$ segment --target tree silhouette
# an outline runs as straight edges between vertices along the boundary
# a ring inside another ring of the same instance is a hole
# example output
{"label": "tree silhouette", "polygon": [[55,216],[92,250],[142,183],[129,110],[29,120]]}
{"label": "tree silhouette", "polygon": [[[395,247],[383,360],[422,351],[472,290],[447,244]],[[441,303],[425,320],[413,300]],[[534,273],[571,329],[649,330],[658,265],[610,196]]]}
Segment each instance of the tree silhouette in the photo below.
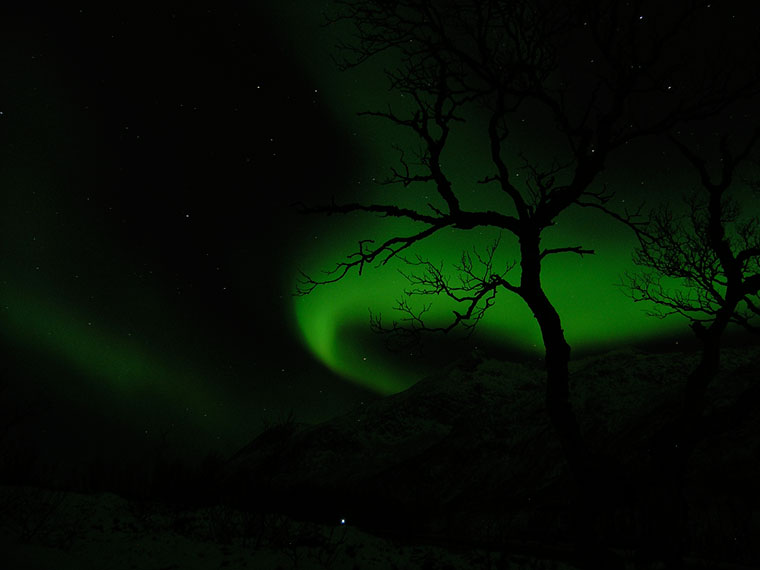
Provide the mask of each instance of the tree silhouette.
{"label": "tree silhouette", "polygon": [[[656,435],[651,445],[653,466],[659,474],[655,483],[654,511],[649,518],[659,520],[667,532],[657,533],[672,545],[678,544],[685,520],[682,499],[683,483],[688,461],[701,438],[715,430],[720,421],[718,417],[704,418],[706,389],[719,372],[722,340],[729,325],[733,323],[753,332],[760,332],[760,222],[756,211],[743,216],[740,202],[735,198],[737,170],[757,146],[760,128],[756,129],[736,153],[732,151],[727,136],[722,137],[719,152],[719,173],[711,173],[709,161],[677,138],[671,138],[700,178],[700,189],[688,198],[686,214],[676,215],[668,205],[652,212],[648,226],[639,233],[639,245],[634,254],[634,262],[646,270],[627,275],[627,285],[634,301],[653,303],[655,308],[651,313],[661,318],[676,314],[686,317],[701,345],[700,361],[687,377],[681,408],[674,422]],[[679,287],[668,286],[663,280],[675,281]],[[759,392],[756,386],[749,389],[753,393]],[[731,411],[738,412],[741,403]]]}
{"label": "tree silhouette", "polygon": [[[302,274],[297,293],[306,295],[318,286],[338,281],[353,270],[361,274],[366,266],[382,266],[394,259],[404,259],[412,268],[409,293],[398,304],[402,319],[386,326],[378,316],[372,321],[376,330],[409,336],[432,330],[447,332],[458,327],[474,328],[502,290],[519,296],[532,311],[543,338],[546,372],[546,408],[582,496],[592,499],[600,477],[569,400],[569,350],[559,313],[547,295],[541,280],[543,263],[549,256],[594,254],[594,250],[572,242],[553,248],[542,246],[543,231],[558,224],[560,214],[574,207],[594,208],[638,228],[638,211],[615,211],[611,206],[612,193],[593,185],[609,157],[635,139],[663,133],[684,121],[710,117],[755,88],[756,78],[729,73],[734,67],[707,62],[717,52],[706,52],[696,59],[682,49],[684,44],[698,45],[705,37],[695,37],[694,26],[704,25],[706,5],[687,1],[674,3],[636,2],[453,0],[337,0],[338,12],[330,21],[348,21],[354,28],[353,40],[341,45],[344,69],[354,67],[382,54],[391,89],[403,95],[409,108],[364,111],[364,115],[384,119],[413,133],[422,147],[412,161],[408,149],[400,148],[400,166],[393,168],[388,182],[407,189],[435,187],[436,201],[417,209],[391,203],[335,203],[299,206],[305,213],[342,214],[361,212],[410,221],[416,230],[380,241],[366,239],[322,278]],[[496,243],[483,254],[462,254],[459,280],[450,278],[444,268],[411,253],[415,245],[446,230],[471,230],[491,227],[516,240],[520,251],[515,262],[496,266]],[[487,140],[490,168],[470,188],[456,185],[444,159],[453,134],[462,124],[483,125],[481,135]],[[558,150],[550,159],[525,151],[516,156],[507,149],[523,116],[550,116],[548,132],[532,133],[532,137],[547,137]],[[415,306],[409,299],[417,295],[442,295],[460,306],[447,326],[431,327],[424,318],[429,305]],[[460,198],[472,189],[509,200],[509,208],[466,209]],[[643,13],[655,20],[652,26],[643,21]]]}
{"label": "tree silhouette", "polygon": [[[756,146],[760,133],[758,127],[736,155],[731,151],[727,135],[722,138],[720,146],[720,171],[716,179],[710,172],[708,161],[675,137],[671,139],[699,175],[701,191],[694,193],[687,201],[688,213],[678,216],[667,205],[653,212],[648,227],[639,232],[639,245],[634,254],[634,263],[651,270],[628,275],[628,284],[634,302],[646,301],[655,304],[654,314],[663,318],[676,313],[686,317],[703,348],[700,362],[688,380],[683,407],[684,417],[690,422],[703,413],[705,388],[719,371],[721,341],[728,326],[732,323],[759,333],[760,301],[760,224],[756,212],[743,216],[741,204],[731,195],[736,189],[736,170]],[[679,288],[667,288],[662,281],[663,277],[678,280]]]}

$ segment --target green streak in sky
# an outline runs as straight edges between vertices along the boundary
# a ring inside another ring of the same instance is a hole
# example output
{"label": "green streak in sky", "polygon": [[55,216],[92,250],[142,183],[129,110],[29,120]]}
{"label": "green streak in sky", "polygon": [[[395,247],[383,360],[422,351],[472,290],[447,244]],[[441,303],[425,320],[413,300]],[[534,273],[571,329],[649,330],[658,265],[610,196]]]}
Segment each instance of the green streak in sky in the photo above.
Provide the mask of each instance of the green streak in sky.
{"label": "green streak in sky", "polygon": [[[562,213],[555,227],[544,232],[543,247],[581,246],[594,249],[597,254],[583,257],[569,253],[545,258],[542,276],[545,291],[559,312],[569,344],[579,350],[601,350],[672,334],[689,335],[682,319],[659,320],[645,314],[646,307],[633,303],[617,285],[624,272],[637,270],[630,260],[636,240],[620,224],[596,212],[578,209]],[[411,156],[420,143],[405,130],[380,120],[355,116],[360,110],[392,108],[400,112],[409,102],[388,91],[382,70],[386,62],[373,60],[348,72],[337,72],[329,57],[342,29],[329,27],[318,35],[319,14],[315,8],[299,15],[301,33],[295,35],[302,48],[304,71],[309,74],[332,113],[336,123],[355,144],[362,163],[348,166],[345,187],[314,192],[313,204],[329,203],[333,196],[339,201],[392,204],[428,211],[428,204],[445,209],[433,186],[402,188],[377,185],[398,162],[398,154],[391,149],[394,144],[407,149]],[[379,393],[394,393],[420,378],[408,368],[383,357],[382,339],[356,336],[357,327],[345,327],[363,320],[368,331],[368,310],[381,314],[387,323],[395,318],[393,307],[408,284],[396,270],[410,268],[396,262],[377,268],[366,268],[361,278],[354,272],[338,283],[320,287],[307,296],[294,298],[295,326],[308,349],[332,370]],[[359,215],[308,220],[303,240],[293,255],[293,282],[298,269],[317,278],[356,250],[358,239],[372,239],[379,242],[393,235],[411,235],[416,227],[391,219]],[[441,161],[465,209],[485,208],[514,213],[504,194],[492,187],[476,181],[493,172],[485,132],[475,116],[474,120],[453,129]],[[633,171],[610,158],[607,172],[598,178],[596,189],[607,183],[620,199],[619,208],[649,198],[653,207],[658,200],[658,189],[679,187],[684,173],[671,170],[672,160],[644,146],[635,150],[645,166]],[[479,326],[480,338],[540,357],[543,352],[540,332],[532,315],[520,297],[503,290]],[[454,267],[464,250],[482,252],[499,235],[490,230],[450,231],[421,242],[406,254],[412,258],[416,254],[436,264],[443,263],[456,279]],[[554,126],[541,122],[540,113],[527,113],[515,125],[505,150],[515,175],[514,183],[520,188],[521,152],[547,167],[560,151],[549,146],[542,133]],[[444,300],[425,296],[417,301],[434,303],[427,320],[432,325],[450,320],[453,307]],[[501,264],[518,260],[515,236],[504,232],[498,254]],[[519,268],[508,274],[514,284],[519,282]]]}
{"label": "green streak in sky", "polygon": [[[616,286],[623,272],[634,268],[630,260],[632,238],[616,231],[607,220],[586,212],[568,220],[567,244],[582,243],[596,249],[597,255],[580,257],[573,254],[563,254],[547,258],[544,265],[543,280],[546,292],[560,313],[569,343],[578,350],[601,350],[621,345],[645,341],[656,335],[681,333],[681,338],[688,333],[680,319],[659,320],[646,315],[642,306],[634,303]],[[390,263],[383,267],[366,269],[361,277],[353,273],[337,283],[320,287],[307,296],[293,299],[296,322],[304,342],[315,355],[334,371],[379,393],[388,394],[407,387],[419,378],[399,364],[394,364],[379,348],[383,341],[369,332],[363,337],[357,337],[358,326],[346,330],[345,323],[363,320],[368,331],[368,309],[381,314],[386,322],[399,317],[392,309],[408,284],[397,269],[414,270],[401,263]],[[540,332],[532,315],[522,299],[504,289],[479,326],[479,338],[539,357],[544,353]],[[361,237],[384,235],[387,220],[370,217],[359,227],[335,225],[315,229],[316,242],[322,242],[319,247],[313,245],[303,257],[307,271],[317,275],[320,269],[327,268],[351,252],[351,246]],[[455,266],[463,249],[483,250],[499,234],[452,231],[419,245],[415,251],[423,257],[450,269],[452,276],[456,280]],[[416,304],[433,302],[427,321],[430,325],[443,324],[450,319],[454,305],[439,297],[411,298]],[[509,234],[503,234],[498,256],[502,265],[516,258],[517,243]],[[599,237],[576,242],[592,223]],[[516,282],[519,278],[519,268],[507,274]]]}
{"label": "green streak in sky", "polygon": [[193,372],[178,364],[170,365],[154,355],[155,351],[145,346],[146,340],[140,341],[124,333],[115,333],[62,304],[24,292],[19,288],[6,285],[0,289],[0,312],[2,319],[0,326],[5,334],[38,352],[42,356],[51,357],[63,366],[80,374],[95,383],[106,386],[118,395],[162,398],[175,404],[178,409],[186,407],[201,413],[193,416],[197,421],[224,423],[224,416],[209,403],[219,401]]}
{"label": "green streak in sky", "polygon": [[[353,278],[348,278],[330,287],[320,288],[311,295],[295,299],[295,312],[297,324],[304,342],[311,352],[333,371],[379,393],[387,394],[397,392],[409,386],[415,379],[408,371],[396,369],[384,357],[379,349],[367,350],[359,338],[352,338],[357,327],[347,330],[341,326],[363,317],[363,325],[368,329],[368,299],[389,299],[387,295],[396,289],[389,285],[392,276],[373,271],[371,275],[362,276],[358,282]],[[381,339],[375,339],[378,344]]]}

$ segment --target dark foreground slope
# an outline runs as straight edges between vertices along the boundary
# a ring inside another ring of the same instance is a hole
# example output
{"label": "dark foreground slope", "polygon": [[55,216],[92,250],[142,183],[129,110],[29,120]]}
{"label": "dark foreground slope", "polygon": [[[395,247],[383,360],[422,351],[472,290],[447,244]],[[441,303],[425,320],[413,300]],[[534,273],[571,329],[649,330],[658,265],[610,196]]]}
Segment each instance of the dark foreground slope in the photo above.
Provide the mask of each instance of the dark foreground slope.
{"label": "dark foreground slope", "polygon": [[[571,542],[574,523],[569,474],[542,407],[543,379],[540,366],[474,359],[421,381],[410,389],[314,427],[285,422],[265,432],[231,459],[224,478],[228,500],[247,508],[284,511],[316,520],[333,521],[343,518],[373,532],[467,544],[539,543],[548,548]],[[620,350],[573,363],[571,393],[584,430],[607,474],[600,483],[615,508],[600,522],[610,543],[624,549],[641,521],[636,521],[637,481],[645,475],[649,441],[673,415],[685,376],[698,360],[696,354],[650,354],[635,350]],[[711,432],[699,446],[693,458],[685,491],[690,515],[688,550],[695,556],[747,564],[760,559],[760,404],[757,391],[760,349],[735,348],[724,351],[724,371],[709,391]]]}
{"label": "dark foreground slope", "polygon": [[[0,568],[36,570],[162,568],[258,568],[290,570],[460,570],[578,570],[586,568],[573,545],[576,523],[569,475],[542,408],[543,381],[539,366],[473,359],[428,378],[407,391],[373,403],[314,427],[287,421],[266,431],[233,457],[221,471],[204,469],[193,475],[177,470],[147,496],[132,496],[102,483],[95,488],[119,491],[120,495],[57,487],[0,485]],[[635,559],[633,541],[643,521],[637,519],[640,483],[647,476],[648,441],[672,418],[682,380],[697,360],[694,354],[655,355],[627,349],[579,361],[573,364],[573,401],[606,476],[596,482],[612,508],[596,522],[616,555],[617,568],[653,570],[659,566]],[[725,370],[710,392],[710,432],[694,454],[685,491],[689,512],[687,570],[743,570],[760,568],[760,349],[725,350]]]}

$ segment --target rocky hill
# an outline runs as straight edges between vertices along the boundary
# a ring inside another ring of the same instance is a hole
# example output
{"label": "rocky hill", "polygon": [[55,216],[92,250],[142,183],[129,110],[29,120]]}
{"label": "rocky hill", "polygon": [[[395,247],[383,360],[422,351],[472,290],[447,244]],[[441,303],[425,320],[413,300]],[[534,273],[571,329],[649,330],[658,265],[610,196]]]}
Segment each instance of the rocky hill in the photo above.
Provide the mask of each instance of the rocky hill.
{"label": "rocky hill", "polygon": [[[224,480],[228,500],[249,508],[282,511],[322,521],[345,519],[374,532],[436,540],[476,542],[535,541],[559,547],[570,539],[573,526],[571,480],[557,441],[543,409],[543,375],[540,363],[512,363],[473,357],[425,379],[403,392],[359,407],[342,416],[315,426],[286,422],[268,429],[234,456],[227,465]],[[760,400],[758,393],[759,348],[734,348],[724,351],[724,371],[711,387],[709,397],[710,432],[693,455],[686,492],[690,511],[689,548],[698,555],[740,561],[760,556]],[[614,521],[605,521],[613,537],[618,524],[621,542],[630,526],[631,508],[637,499],[632,481],[644,474],[650,438],[674,415],[685,376],[697,362],[697,354],[678,353],[656,354],[628,348],[573,362],[571,377],[572,400],[587,438],[608,475],[598,484],[608,486],[610,499],[617,502]]]}

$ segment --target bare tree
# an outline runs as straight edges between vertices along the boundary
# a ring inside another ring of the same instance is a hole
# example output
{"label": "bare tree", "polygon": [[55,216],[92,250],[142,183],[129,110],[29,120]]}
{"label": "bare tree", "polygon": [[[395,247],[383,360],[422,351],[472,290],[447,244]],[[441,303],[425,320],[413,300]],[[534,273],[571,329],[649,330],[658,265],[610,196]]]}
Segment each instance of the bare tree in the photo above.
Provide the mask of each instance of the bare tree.
{"label": "bare tree", "polygon": [[760,332],[760,224],[756,211],[743,216],[740,201],[735,198],[737,170],[757,146],[760,128],[756,129],[737,152],[732,151],[727,135],[721,139],[717,173],[711,173],[710,161],[676,138],[671,139],[699,176],[701,187],[686,200],[686,212],[677,216],[668,205],[652,212],[648,226],[638,234],[640,244],[634,254],[634,262],[645,270],[627,275],[626,284],[634,301],[652,303],[655,309],[649,313],[662,318],[672,315],[680,315],[687,318],[702,347],[700,361],[687,377],[680,413],[675,414],[675,420],[658,433],[651,443],[653,472],[657,474],[653,483],[654,496],[649,499],[649,519],[659,521],[661,526],[653,534],[673,545],[680,543],[685,521],[683,502],[683,482],[689,460],[698,441],[709,431],[703,417],[707,387],[719,372],[722,340],[729,325],[733,323],[753,332]]}
{"label": "bare tree", "polygon": [[[398,306],[403,318],[387,326],[377,317],[374,328],[410,336],[430,329],[446,332],[458,327],[474,327],[503,290],[519,296],[531,310],[540,328],[545,350],[547,411],[582,493],[594,494],[594,466],[569,400],[568,371],[570,352],[559,313],[545,292],[541,279],[543,261],[552,256],[594,254],[593,250],[573,242],[551,248],[541,245],[545,229],[555,226],[561,213],[575,206],[594,208],[637,227],[638,213],[610,209],[612,194],[593,185],[608,158],[634,139],[665,132],[682,121],[710,117],[756,86],[755,80],[716,72],[706,77],[693,68],[704,66],[705,61],[682,61],[680,46],[694,35],[689,27],[706,7],[699,3],[616,2],[499,0],[335,0],[340,12],[334,19],[353,23],[353,39],[340,47],[346,58],[340,63],[348,69],[381,54],[393,63],[386,72],[391,88],[403,95],[410,108],[366,111],[365,115],[382,118],[416,135],[421,147],[413,161],[402,147],[400,164],[386,182],[407,188],[435,188],[436,199],[417,209],[386,203],[332,203],[321,206],[301,206],[302,212],[330,214],[365,213],[408,220],[415,229],[382,241],[361,240],[357,249],[320,279],[303,273],[298,292],[306,295],[317,286],[338,281],[349,273],[403,258],[418,271],[409,275],[411,286]],[[516,239],[520,251],[515,262],[497,265],[494,246],[481,255],[463,254],[459,267],[460,279],[451,279],[444,268],[412,253],[414,246],[447,230],[469,230],[490,227]],[[482,125],[491,167],[469,187],[456,186],[445,159],[453,133],[463,124]],[[532,137],[547,136],[558,150],[551,162],[538,155],[511,156],[506,147],[525,113],[542,113],[551,117],[549,132],[532,132]],[[416,295],[441,295],[460,306],[447,326],[429,327],[424,317],[429,305],[416,306],[408,299]],[[478,192],[508,199],[509,208],[470,210],[462,205],[461,196],[477,184]],[[657,22],[644,27],[642,14],[648,12]]]}
{"label": "bare tree", "polygon": [[[689,197],[687,213],[676,216],[669,205],[653,212],[648,227],[639,233],[639,246],[634,254],[634,263],[649,270],[628,275],[627,284],[635,302],[645,301],[655,304],[652,314],[662,318],[677,314],[687,318],[693,331],[702,344],[702,355],[699,364],[689,377],[683,403],[684,420],[693,423],[703,413],[705,389],[719,370],[721,341],[728,326],[732,323],[759,333],[760,301],[760,224],[756,213],[742,216],[741,204],[733,195],[736,189],[736,170],[756,146],[760,133],[759,127],[737,153],[732,152],[727,135],[721,139],[718,177],[711,174],[708,161],[678,139],[671,139],[699,175],[701,188]],[[677,281],[677,287],[669,287],[663,283],[663,278]]]}

